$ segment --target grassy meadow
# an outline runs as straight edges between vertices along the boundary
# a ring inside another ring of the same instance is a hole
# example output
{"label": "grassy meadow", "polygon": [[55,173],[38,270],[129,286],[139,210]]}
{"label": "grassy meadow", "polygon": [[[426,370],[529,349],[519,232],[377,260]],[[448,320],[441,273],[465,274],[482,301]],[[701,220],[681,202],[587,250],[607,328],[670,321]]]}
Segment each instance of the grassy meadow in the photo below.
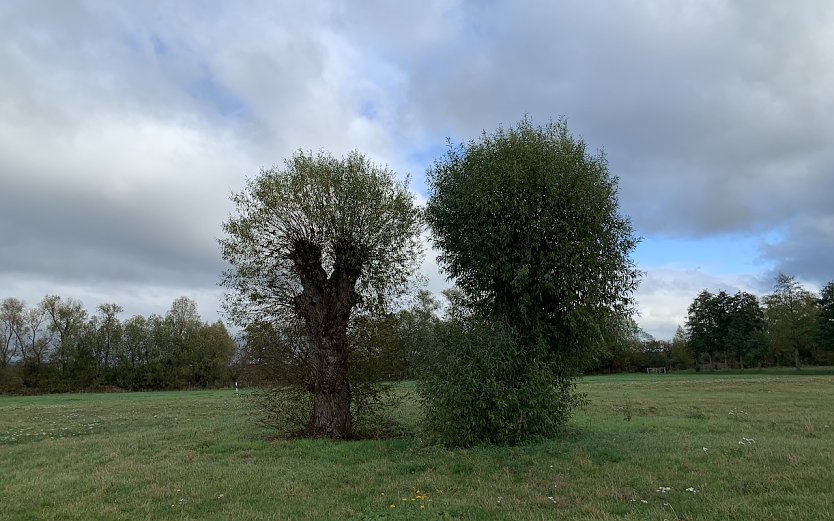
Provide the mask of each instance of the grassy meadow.
{"label": "grassy meadow", "polygon": [[385,519],[690,519],[834,519],[834,374],[753,373],[741,375],[693,374],[621,375],[583,378],[578,388],[588,396],[588,406],[574,416],[561,439],[522,446],[448,450],[425,443],[419,434],[416,403],[408,384],[401,387],[407,398],[398,413],[408,433],[403,438],[336,443],[322,440],[276,441],[250,419],[248,399],[231,391],[60,395],[29,397],[0,397],[0,520],[191,519],[267,520],[322,519],[378,520]]}

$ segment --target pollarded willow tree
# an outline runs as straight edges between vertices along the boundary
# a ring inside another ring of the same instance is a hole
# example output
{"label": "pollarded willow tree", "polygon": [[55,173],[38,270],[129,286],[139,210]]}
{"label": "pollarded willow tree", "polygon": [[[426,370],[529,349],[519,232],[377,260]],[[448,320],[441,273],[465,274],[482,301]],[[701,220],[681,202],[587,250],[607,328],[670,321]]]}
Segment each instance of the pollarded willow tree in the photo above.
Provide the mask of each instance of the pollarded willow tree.
{"label": "pollarded willow tree", "polygon": [[356,151],[339,160],[326,153],[298,152],[285,162],[284,167],[265,170],[249,182],[245,190],[233,196],[237,212],[224,225],[227,236],[220,240],[223,257],[232,264],[221,282],[229,289],[225,308],[237,324],[243,325],[266,320],[281,328],[291,328],[300,323],[304,334],[307,374],[303,387],[312,397],[312,408],[305,434],[345,439],[352,435],[351,386],[349,379],[350,326],[360,313],[380,311],[406,290],[421,256],[420,238],[421,216],[405,183],[397,183],[391,170],[374,165]]}
{"label": "pollarded willow tree", "polygon": [[[462,292],[475,317],[441,336],[436,352],[429,356],[423,387],[429,429],[441,431],[439,437],[452,443],[515,442],[531,437],[554,435],[574,404],[573,381],[630,313],[632,294],[638,282],[638,272],[629,255],[637,243],[629,221],[619,213],[616,178],[610,175],[605,156],[588,154],[584,141],[572,138],[563,119],[538,128],[526,118],[513,128],[503,129],[449,149],[429,170],[430,194],[426,214],[445,271]],[[441,376],[447,369],[462,376],[453,379]],[[468,359],[455,353],[467,353]]]}

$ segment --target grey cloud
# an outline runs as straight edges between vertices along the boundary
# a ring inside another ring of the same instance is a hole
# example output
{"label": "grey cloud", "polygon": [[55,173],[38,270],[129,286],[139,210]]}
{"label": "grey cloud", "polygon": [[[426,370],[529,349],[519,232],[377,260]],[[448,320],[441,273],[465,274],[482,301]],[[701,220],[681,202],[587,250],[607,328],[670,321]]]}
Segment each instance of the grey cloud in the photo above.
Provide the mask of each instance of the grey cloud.
{"label": "grey cloud", "polygon": [[[140,280],[189,281],[210,293],[222,264],[214,240],[229,209],[228,193],[242,187],[242,179],[302,148],[324,148],[339,154],[357,147],[376,160],[419,179],[446,135],[461,141],[529,114],[537,122],[564,114],[592,148],[605,147],[613,173],[621,177],[621,203],[642,234],[701,237],[713,234],[786,230],[784,240],[762,251],[766,261],[801,276],[830,279],[825,273],[834,262],[830,230],[834,201],[829,185],[834,167],[834,97],[834,53],[830,44],[834,10],[827,2],[579,2],[467,2],[438,0],[412,4],[368,1],[353,3],[222,3],[0,2],[0,150],[0,218],[3,270],[85,279],[84,265],[95,266],[96,277],[133,284]],[[77,254],[52,264],[53,246]]]}
{"label": "grey cloud", "polygon": [[[398,56],[408,77],[408,94],[399,109],[401,127],[415,127],[415,136],[449,135],[455,140],[466,139],[500,124],[512,124],[527,112],[540,122],[548,117],[567,116],[574,131],[584,136],[591,148],[605,147],[613,172],[621,177],[622,205],[643,234],[703,237],[723,233],[760,233],[784,226],[798,214],[833,215],[834,196],[829,188],[834,159],[830,144],[834,139],[834,97],[834,52],[828,43],[834,23],[834,8],[824,2],[784,3],[627,3],[593,2],[577,5],[534,3],[464,4],[436,23],[448,31],[421,49],[399,44],[406,56]],[[388,12],[385,23],[404,31],[412,21]],[[783,252],[802,241],[800,236],[786,239]],[[446,20],[460,22],[449,27]]]}
{"label": "grey cloud", "polygon": [[774,271],[796,276],[800,280],[807,281],[820,288],[828,282],[834,281],[834,272],[832,268],[832,261],[834,257],[834,213],[825,215],[809,215],[800,217],[791,222],[783,239],[762,247],[762,253],[765,258],[771,260],[775,265]]}

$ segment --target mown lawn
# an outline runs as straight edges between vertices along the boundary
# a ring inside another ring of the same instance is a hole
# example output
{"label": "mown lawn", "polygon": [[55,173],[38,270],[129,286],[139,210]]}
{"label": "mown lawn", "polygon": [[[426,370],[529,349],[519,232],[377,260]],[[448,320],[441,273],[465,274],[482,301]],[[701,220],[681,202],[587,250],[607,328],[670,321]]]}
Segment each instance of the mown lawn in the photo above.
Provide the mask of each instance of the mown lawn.
{"label": "mown lawn", "polygon": [[0,520],[185,519],[273,520],[288,519],[741,519],[834,519],[834,375],[729,374],[676,375],[625,375],[583,378],[579,386],[590,402],[571,422],[561,439],[512,448],[450,450],[425,444],[415,427],[415,403],[406,401],[400,413],[413,434],[397,440],[336,443],[327,441],[273,441],[248,415],[248,400],[229,391],[0,397]]}

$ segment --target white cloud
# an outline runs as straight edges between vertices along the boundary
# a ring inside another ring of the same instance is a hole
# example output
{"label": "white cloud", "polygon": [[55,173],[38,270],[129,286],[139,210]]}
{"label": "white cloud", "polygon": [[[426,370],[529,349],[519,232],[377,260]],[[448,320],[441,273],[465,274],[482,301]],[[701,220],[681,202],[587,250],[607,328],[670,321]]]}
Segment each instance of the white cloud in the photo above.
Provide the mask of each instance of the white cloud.
{"label": "white cloud", "polygon": [[[0,4],[0,270],[7,289],[32,302],[46,288],[64,289],[80,299],[108,293],[138,302],[167,302],[184,293],[212,300],[222,264],[215,241],[230,208],[229,191],[241,189],[244,178],[289,156],[296,149],[324,149],[339,155],[355,148],[401,174],[410,173],[419,190],[426,167],[449,135],[456,142],[519,119],[527,112],[538,124],[563,114],[593,149],[605,147],[613,174],[621,176],[621,204],[643,234],[707,238],[730,234],[765,234],[778,228],[785,236],[762,251],[768,265],[820,285],[833,277],[832,194],[834,111],[834,8],[827,3],[589,2],[573,5],[548,2],[467,2],[435,0],[416,4],[367,1],[348,5],[336,2],[171,3],[53,2],[8,1]],[[639,293],[644,328],[668,338],[697,291],[713,284],[742,288],[762,273],[722,275],[661,266],[642,266],[649,274]],[[429,251],[424,268],[433,290],[447,286]]]}
{"label": "white cloud", "polygon": [[640,313],[636,319],[641,328],[659,339],[671,339],[674,335],[677,325],[685,326],[689,306],[698,294],[705,289],[713,293],[724,291],[731,294],[743,291],[759,296],[763,295],[767,290],[769,282],[761,278],[748,275],[706,273],[698,269],[676,265],[674,266],[640,266],[645,274],[636,296]]}

